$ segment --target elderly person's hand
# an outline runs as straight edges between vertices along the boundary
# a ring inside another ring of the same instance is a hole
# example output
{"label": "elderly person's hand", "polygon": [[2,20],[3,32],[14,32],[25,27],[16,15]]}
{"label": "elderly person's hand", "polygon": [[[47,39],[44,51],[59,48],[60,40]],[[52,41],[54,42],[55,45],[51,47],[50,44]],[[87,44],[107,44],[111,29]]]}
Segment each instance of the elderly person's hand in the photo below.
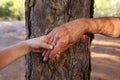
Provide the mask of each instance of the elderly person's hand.
{"label": "elderly person's hand", "polygon": [[46,61],[50,58],[52,60],[54,60],[54,58],[59,56],[60,54],[61,53],[65,51],[67,49],[72,45],[78,41],[79,41],[83,34],[86,32],[87,28],[84,26],[78,27],[81,25],[83,25],[77,20],[73,21],[70,22],[65,24],[58,27],[57,27],[50,32],[47,36],[46,42],[49,44],[53,45],[55,47],[51,50],[44,51],[42,55],[44,56],[44,59],[42,60]]}

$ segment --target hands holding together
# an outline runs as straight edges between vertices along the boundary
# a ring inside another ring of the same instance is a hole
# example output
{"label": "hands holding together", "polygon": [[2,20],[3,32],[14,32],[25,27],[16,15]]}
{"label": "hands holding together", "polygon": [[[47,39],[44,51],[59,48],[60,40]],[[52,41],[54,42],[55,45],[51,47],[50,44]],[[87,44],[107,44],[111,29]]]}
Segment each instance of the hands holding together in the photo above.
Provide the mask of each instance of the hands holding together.
{"label": "hands holding together", "polygon": [[112,37],[116,37],[120,38],[120,19],[118,18],[111,17],[109,18],[94,18],[96,19],[88,18],[83,18],[72,21],[62,25],[55,28],[46,36],[44,36],[27,40],[23,41],[19,43],[8,47],[1,50],[0,51],[0,69],[4,68],[6,66],[22,56],[26,55],[27,54],[31,51],[38,52],[43,52],[42,54],[44,62],[45,61],[49,60],[47,59],[53,60],[56,58],[54,57],[59,57],[61,53],[65,51],[67,49],[72,45],[80,40],[80,39],[85,33],[102,34]]}
{"label": "hands holding together", "polygon": [[[83,18],[72,21],[57,27],[50,32],[46,37],[46,43],[47,43],[53,46],[53,49],[51,50],[47,50],[43,52],[42,56],[44,57],[43,60],[46,61],[50,58],[52,60],[56,59],[55,58],[55,57],[59,57],[62,52],[63,52],[70,47],[70,46],[79,41],[82,36],[86,33],[101,34],[111,37],[118,37],[119,39],[120,35],[120,19],[118,18],[112,17],[108,17],[110,18]],[[112,24],[114,25],[111,25]]]}
{"label": "hands holding together", "polygon": [[[23,56],[27,54],[31,51],[36,52],[43,52],[42,54],[44,62],[45,61],[49,60],[47,59],[53,60],[57,57],[59,57],[62,52],[63,52],[70,47],[70,46],[79,41],[82,36],[86,33],[91,33],[95,34],[95,33],[99,34],[103,34],[112,37],[120,37],[120,19],[118,18],[97,18],[93,19],[87,18],[81,18],[83,19],[78,19],[62,25],[57,27],[50,32],[47,36],[44,36],[27,40],[23,41],[19,43],[8,47],[0,50],[0,69],[4,68],[4,67]],[[112,24],[114,25],[111,25]]]}
{"label": "hands holding together", "polygon": [[[61,53],[65,51],[67,49],[72,45],[78,41],[79,41],[79,40],[85,32],[87,29],[86,27],[81,27],[83,26],[79,27],[81,25],[83,25],[77,20],[70,22],[57,27],[50,32],[47,36],[45,41],[47,41],[45,42],[53,46],[53,49],[51,50],[45,50],[42,55],[44,57],[43,60],[45,61],[49,60],[47,59],[53,60],[56,58],[54,57],[59,57]],[[82,29],[77,29],[80,28]]]}
{"label": "hands holding together", "polygon": [[8,47],[1,50],[0,51],[0,69],[1,69],[8,65],[14,61],[27,54],[31,51],[36,52],[43,52],[43,54],[42,54],[44,58],[42,59],[45,61],[49,60],[47,59],[53,60],[56,58],[54,57],[59,57],[60,53],[62,53],[64,51],[80,39],[80,37],[84,34],[85,30],[85,27],[80,29],[78,29],[80,25],[77,20],[70,22],[62,25],[58,27],[57,27],[50,32],[47,36],[44,36],[40,37],[27,40],[23,41],[21,41],[21,42],[14,45]]}

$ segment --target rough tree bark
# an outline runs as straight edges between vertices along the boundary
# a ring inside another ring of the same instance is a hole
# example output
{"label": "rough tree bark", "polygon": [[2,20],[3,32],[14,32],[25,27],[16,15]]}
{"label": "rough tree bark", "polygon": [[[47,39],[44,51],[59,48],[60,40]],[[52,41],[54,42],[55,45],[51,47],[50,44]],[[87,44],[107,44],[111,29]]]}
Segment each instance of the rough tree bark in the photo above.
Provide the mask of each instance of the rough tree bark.
{"label": "rough tree bark", "polygon": [[[52,62],[51,61],[45,62],[42,61],[43,57],[42,59],[41,53],[35,53],[31,52],[30,54],[26,56],[26,80],[89,80],[90,78],[90,71],[91,67],[90,56],[90,37],[89,35],[85,35],[81,40],[62,54],[59,60],[56,60]],[[49,33],[53,28],[59,25],[81,17],[90,17],[91,12],[90,9],[92,9],[91,3],[93,3],[93,0],[26,0],[26,4],[25,2],[26,8],[26,18],[27,36],[28,34],[27,38],[31,38],[38,37],[45,34]]]}

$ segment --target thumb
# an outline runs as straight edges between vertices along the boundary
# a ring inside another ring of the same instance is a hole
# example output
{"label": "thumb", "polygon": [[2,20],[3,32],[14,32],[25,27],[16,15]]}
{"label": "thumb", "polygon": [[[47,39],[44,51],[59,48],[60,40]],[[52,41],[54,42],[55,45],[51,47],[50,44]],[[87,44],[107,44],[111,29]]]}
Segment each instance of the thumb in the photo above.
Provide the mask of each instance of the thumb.
{"label": "thumb", "polygon": [[44,42],[42,42],[40,47],[42,48],[49,49],[53,49],[53,46],[48,44]]}

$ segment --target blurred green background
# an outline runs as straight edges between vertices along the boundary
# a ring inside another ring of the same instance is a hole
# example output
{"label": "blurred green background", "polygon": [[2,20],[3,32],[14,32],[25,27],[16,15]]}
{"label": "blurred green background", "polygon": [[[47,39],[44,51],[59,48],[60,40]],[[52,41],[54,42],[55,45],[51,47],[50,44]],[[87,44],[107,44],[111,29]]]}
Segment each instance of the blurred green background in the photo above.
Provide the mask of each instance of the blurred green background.
{"label": "blurred green background", "polygon": [[120,17],[120,0],[95,0],[94,11],[94,17],[108,17],[109,16]]}
{"label": "blurred green background", "polygon": [[[24,20],[25,17],[24,12],[25,14],[24,4],[25,0],[0,0],[0,19],[5,20],[3,19],[16,20]],[[94,17],[105,17],[110,16],[119,17],[120,15],[120,0],[95,0],[94,11]]]}
{"label": "blurred green background", "polygon": [[9,20],[13,19],[11,20],[15,19],[16,21],[16,19],[19,20],[23,20],[25,15],[24,16],[25,9],[24,8],[24,4],[25,0],[0,0],[0,19],[9,19]]}

